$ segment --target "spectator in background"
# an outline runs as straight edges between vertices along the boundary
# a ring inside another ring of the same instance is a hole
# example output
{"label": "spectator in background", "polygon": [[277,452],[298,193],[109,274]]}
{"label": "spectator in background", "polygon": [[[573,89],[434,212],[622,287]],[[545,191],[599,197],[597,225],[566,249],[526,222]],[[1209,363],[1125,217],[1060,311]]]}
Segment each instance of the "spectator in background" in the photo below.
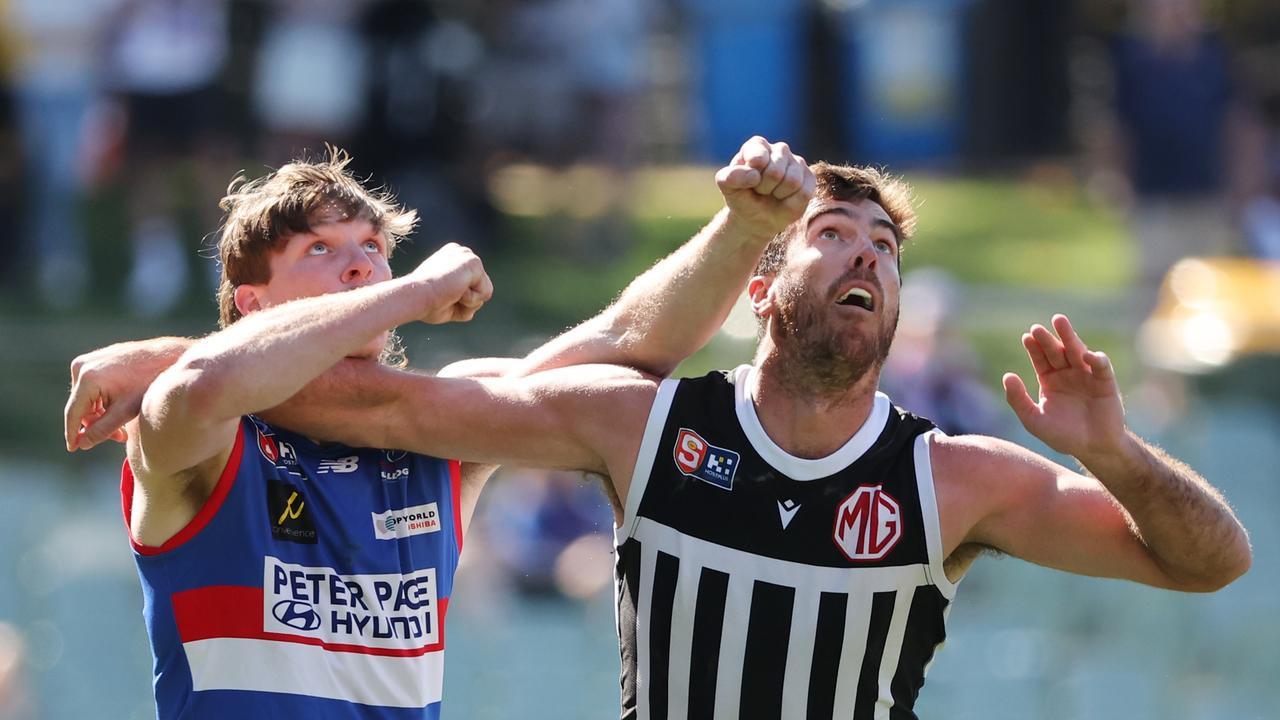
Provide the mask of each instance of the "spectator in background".
{"label": "spectator in background", "polygon": [[95,53],[100,47],[103,22],[122,0],[80,0],[76,2],[52,2],[48,0],[9,0],[4,17],[15,36],[17,49],[12,76],[17,121],[30,185],[26,226],[21,232],[35,262],[34,277],[41,301],[50,308],[67,309],[80,303],[88,283],[88,267],[84,229],[79,216],[85,178],[81,152],[86,129],[86,119],[96,98],[99,79]]}
{"label": "spectator in background", "polygon": [[365,50],[354,24],[360,4],[342,0],[272,0],[252,81],[252,102],[255,115],[265,135],[263,152],[269,164],[282,164],[301,153],[327,143],[347,145],[359,122],[364,109],[368,76]]}
{"label": "spectator in background", "polygon": [[[491,485],[479,517],[486,545],[508,581],[519,591],[531,595],[580,597],[589,595],[607,585],[610,574],[612,519],[608,501],[598,485],[585,482],[581,473],[562,471],[511,469],[502,480]],[[579,567],[566,568],[565,558],[574,556],[571,547],[592,540],[601,552],[584,566],[579,556]]]}
{"label": "spectator in background", "polygon": [[[219,80],[228,53],[227,0],[126,0],[112,21],[106,53],[107,87],[116,94],[127,115],[127,172],[133,263],[127,286],[128,305],[138,316],[151,317],[168,314],[181,300],[189,282],[188,255],[178,214],[181,170],[189,170],[203,197],[220,197],[226,173],[216,158],[225,154],[217,138],[222,126]],[[203,211],[199,226],[212,231],[217,221],[210,202],[192,204]]]}
{"label": "spectator in background", "polygon": [[1280,144],[1276,144],[1268,154],[1266,181],[1261,189],[1248,200],[1243,212],[1244,233],[1251,255],[1261,259],[1280,262]]}
{"label": "spectator in background", "polygon": [[361,104],[363,114],[355,144],[361,168],[388,182],[404,202],[433,220],[419,230],[421,240],[429,245],[458,240],[474,248],[485,248],[497,233],[490,225],[493,213],[487,202],[484,164],[476,161],[470,120],[475,107],[476,79],[487,54],[482,38],[461,19],[439,12],[437,6],[415,0],[375,0],[367,4],[358,24],[367,59],[368,78],[366,95]]}
{"label": "spectator in background", "polygon": [[978,360],[972,347],[955,329],[960,293],[955,282],[943,269],[921,268],[904,278],[901,294],[901,316],[893,350],[887,357],[881,387],[903,406],[933,420],[939,428],[950,435],[981,434],[1007,437],[999,405],[992,393],[978,376]]}
{"label": "spectator in background", "polygon": [[1218,34],[1206,26],[1197,0],[1134,0],[1131,6],[1133,29],[1118,39],[1114,48],[1115,106],[1121,151],[1106,154],[1122,164],[1133,191],[1132,229],[1140,255],[1140,286],[1144,296],[1139,309],[1144,315],[1151,309],[1161,280],[1173,264],[1183,256],[1224,254],[1232,250],[1231,222],[1226,195],[1232,184],[1231,138],[1248,120],[1233,80],[1228,51]]}

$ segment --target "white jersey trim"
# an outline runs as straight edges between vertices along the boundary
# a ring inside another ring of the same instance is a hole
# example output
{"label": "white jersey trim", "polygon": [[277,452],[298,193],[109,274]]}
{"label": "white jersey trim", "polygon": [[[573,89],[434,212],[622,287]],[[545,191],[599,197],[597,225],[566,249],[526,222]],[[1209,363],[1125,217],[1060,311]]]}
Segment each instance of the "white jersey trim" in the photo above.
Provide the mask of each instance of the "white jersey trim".
{"label": "white jersey trim", "polygon": [[731,375],[735,390],[735,407],[740,426],[755,450],[766,463],[793,480],[810,481],[831,476],[846,468],[860,457],[872,446],[883,430],[888,420],[891,408],[890,399],[884,393],[876,392],[870,414],[859,430],[841,447],[826,457],[815,459],[800,458],[788,453],[770,438],[760,422],[749,390],[750,380],[756,370],[752,365],[741,365]]}
{"label": "white jersey trim", "polygon": [[656,393],[648,418],[641,445],[638,452],[633,473],[624,503],[624,518],[622,527],[615,529],[615,544],[620,546],[625,538],[633,534],[639,506],[656,460],[661,436],[680,380],[669,378],[661,382]]}
{"label": "white jersey trim", "polygon": [[326,651],[323,647],[298,643],[238,638],[215,638],[188,642],[183,645],[191,672],[194,690],[231,690],[285,693],[325,698],[373,706],[419,708],[442,701],[444,654],[440,651],[414,656],[388,656]]}
{"label": "white jersey trim", "polygon": [[931,462],[931,447],[935,438],[945,434],[940,430],[935,429],[916,437],[914,448],[914,463],[921,509],[921,516],[924,528],[929,559],[928,572],[931,581],[948,600],[954,600],[958,583],[954,583],[946,576],[944,550],[941,535],[941,526],[934,479]]}

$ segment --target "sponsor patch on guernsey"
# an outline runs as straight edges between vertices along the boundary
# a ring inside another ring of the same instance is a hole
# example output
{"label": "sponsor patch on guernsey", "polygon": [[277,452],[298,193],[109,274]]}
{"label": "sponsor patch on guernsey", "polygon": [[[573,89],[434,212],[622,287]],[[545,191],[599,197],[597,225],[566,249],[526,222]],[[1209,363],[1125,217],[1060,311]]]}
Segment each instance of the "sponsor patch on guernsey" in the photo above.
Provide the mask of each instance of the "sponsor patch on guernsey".
{"label": "sponsor patch on guernsey", "polygon": [[724,490],[732,490],[733,481],[740,459],[739,454],[732,450],[711,445],[695,431],[687,428],[680,428],[674,449],[674,460],[677,467],[684,475],[696,478]]}
{"label": "sponsor patch on guernsey", "polygon": [[439,642],[436,572],[434,568],[421,569],[407,574],[340,574],[331,568],[294,565],[269,556],[264,559],[264,580],[263,629],[268,632],[311,637],[333,644],[404,650],[425,647]]}
{"label": "sponsor patch on guernsey", "polygon": [[436,502],[380,513],[371,513],[376,538],[380,540],[390,540],[439,531],[442,527]]}

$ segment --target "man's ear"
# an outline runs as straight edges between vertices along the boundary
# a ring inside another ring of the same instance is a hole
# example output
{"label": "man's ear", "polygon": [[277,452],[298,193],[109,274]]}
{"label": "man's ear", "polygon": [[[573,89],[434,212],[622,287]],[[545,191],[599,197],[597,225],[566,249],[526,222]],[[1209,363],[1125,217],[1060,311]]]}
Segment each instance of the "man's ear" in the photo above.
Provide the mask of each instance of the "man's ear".
{"label": "man's ear", "polygon": [[750,278],[747,287],[747,291],[753,313],[759,318],[766,318],[773,308],[773,297],[770,291],[775,279],[776,275],[757,275]]}
{"label": "man's ear", "polygon": [[265,288],[260,285],[243,284],[235,287],[234,292],[234,300],[237,308],[242,316],[246,316],[252,312],[265,308],[263,295]]}

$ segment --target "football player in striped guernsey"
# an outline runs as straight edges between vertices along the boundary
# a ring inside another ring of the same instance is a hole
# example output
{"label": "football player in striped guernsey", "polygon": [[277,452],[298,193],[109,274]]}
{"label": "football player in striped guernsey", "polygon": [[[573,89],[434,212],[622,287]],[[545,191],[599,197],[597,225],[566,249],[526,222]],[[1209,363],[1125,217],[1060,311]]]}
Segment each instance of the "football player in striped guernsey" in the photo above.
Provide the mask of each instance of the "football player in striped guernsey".
{"label": "football player in striped guernsey", "polygon": [[[481,487],[493,469],[398,450],[320,442],[276,423],[269,410],[339,363],[306,393],[332,403],[377,397],[379,376],[366,374],[387,347],[387,328],[404,322],[468,320],[492,290],[478,259],[465,248],[447,245],[406,277],[392,280],[387,260],[397,240],[413,227],[414,214],[365,189],[345,171],[346,157],[336,153],[326,162],[292,162],[262,180],[235,185],[222,205],[228,212],[220,244],[224,275],[220,298],[222,331],[198,342],[177,338],[118,345],[77,358],[66,413],[67,448],[84,450],[111,436],[129,441],[121,485],[125,517],[143,586],[148,630],[154,653],[159,718],[289,717],[436,718],[440,713],[446,612],[464,530]],[[487,359],[454,364],[454,374],[511,374],[583,361],[623,362],[657,374],[668,372],[718,328],[765,240],[738,216],[727,210],[679,250],[636,280],[607,311],[521,360]],[[803,162],[780,145],[727,173],[722,186],[755,186],[780,162],[790,182],[775,193],[800,210],[814,190]],[[126,438],[119,425],[142,411]]]}
{"label": "football player in striped guernsey", "polygon": [[[754,138],[718,176],[729,214],[751,222],[764,251],[746,290],[763,329],[754,362],[732,370],[679,380],[608,364],[556,369],[517,378],[430,378],[375,368],[377,399],[338,406],[313,397],[292,422],[309,434],[365,445],[401,447],[476,461],[578,469],[605,475],[614,500],[617,551],[616,578],[624,718],[799,717],[910,718],[931,657],[945,638],[945,618],[967,567],[987,548],[1077,574],[1122,578],[1177,591],[1215,591],[1245,572],[1253,559],[1246,533],[1221,495],[1196,473],[1130,432],[1108,357],[1087,347],[1063,315],[1022,336],[1040,389],[1034,399],[1016,374],[1005,375],[1006,398],[1025,427],[1051,447],[1080,461],[1090,474],[1075,472],[1014,444],[986,436],[945,436],[877,391],[879,372],[897,326],[901,252],[916,223],[906,186],[874,169],[819,164],[796,175],[778,147]],[[804,208],[777,198],[808,178],[813,172],[818,190]]]}

